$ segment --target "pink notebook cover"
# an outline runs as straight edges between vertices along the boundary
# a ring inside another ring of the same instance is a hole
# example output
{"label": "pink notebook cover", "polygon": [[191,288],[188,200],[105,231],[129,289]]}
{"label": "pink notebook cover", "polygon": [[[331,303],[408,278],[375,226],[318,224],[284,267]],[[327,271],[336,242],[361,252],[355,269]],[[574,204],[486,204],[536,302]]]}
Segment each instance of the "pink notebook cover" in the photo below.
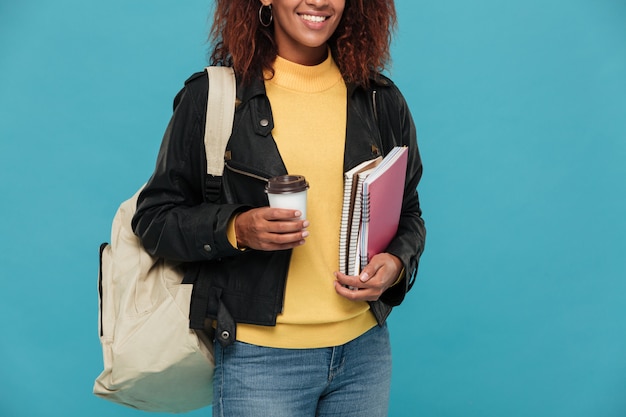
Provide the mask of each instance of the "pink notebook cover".
{"label": "pink notebook cover", "polygon": [[[363,186],[364,200],[369,207],[369,213],[367,207],[363,207],[363,216],[360,253],[361,257],[361,268],[365,266],[373,256],[384,251],[397,232],[401,210],[403,198],[406,175],[408,148],[403,147],[394,149],[383,162],[369,175]],[[393,155],[394,151],[398,153]]]}

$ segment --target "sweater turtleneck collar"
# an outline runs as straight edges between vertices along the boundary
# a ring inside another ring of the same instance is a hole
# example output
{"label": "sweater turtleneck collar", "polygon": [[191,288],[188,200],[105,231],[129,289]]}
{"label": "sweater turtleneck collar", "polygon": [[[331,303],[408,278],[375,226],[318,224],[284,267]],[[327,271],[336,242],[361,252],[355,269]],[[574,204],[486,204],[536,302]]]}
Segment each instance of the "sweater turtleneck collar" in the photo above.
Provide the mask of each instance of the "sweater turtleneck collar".
{"label": "sweater turtleneck collar", "polygon": [[298,64],[277,56],[274,65],[274,77],[266,81],[277,86],[291,90],[306,93],[314,93],[321,92],[333,87],[342,80],[341,73],[329,52],[327,59],[318,65],[309,66]]}

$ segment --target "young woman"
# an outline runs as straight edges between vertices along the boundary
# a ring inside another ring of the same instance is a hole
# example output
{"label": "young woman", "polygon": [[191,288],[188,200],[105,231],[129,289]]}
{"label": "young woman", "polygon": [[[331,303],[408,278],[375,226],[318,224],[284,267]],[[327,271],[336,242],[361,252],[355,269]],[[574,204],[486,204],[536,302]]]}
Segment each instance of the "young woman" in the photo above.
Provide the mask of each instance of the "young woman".
{"label": "young woman", "polygon": [[[175,99],[173,117],[166,131],[154,174],[140,196],[133,226],[147,250],[155,255],[184,262],[186,282],[194,284],[191,308],[191,328],[202,329],[206,324],[216,329],[213,416],[359,416],[387,416],[391,371],[389,336],[385,321],[393,306],[400,304],[413,281],[426,236],[416,189],[422,172],[414,125],[405,100],[392,82],[379,74],[389,59],[390,36],[396,22],[393,0],[217,0],[212,33],[215,47],[212,56],[212,64],[233,66],[238,81],[235,120],[225,156],[225,168],[222,178],[209,178],[206,173],[203,141],[208,83],[205,74],[192,75]],[[375,255],[357,277],[338,273],[339,226],[342,207],[343,173],[362,162],[387,153],[394,146],[408,146],[409,156],[400,225],[386,252]],[[309,183],[307,219],[301,219],[299,210],[269,208],[265,187],[270,177],[287,174],[304,175]]]}

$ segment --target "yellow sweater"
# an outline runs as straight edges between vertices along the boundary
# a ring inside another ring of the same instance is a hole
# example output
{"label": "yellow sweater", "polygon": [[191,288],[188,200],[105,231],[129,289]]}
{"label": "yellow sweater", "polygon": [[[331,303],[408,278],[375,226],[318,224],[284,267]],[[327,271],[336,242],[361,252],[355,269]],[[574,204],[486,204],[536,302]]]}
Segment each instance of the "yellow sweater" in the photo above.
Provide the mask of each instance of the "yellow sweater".
{"label": "yellow sweater", "polygon": [[257,345],[284,348],[312,348],[333,346],[343,344],[359,336],[374,326],[376,322],[366,302],[352,302],[338,295],[334,288],[334,271],[338,270],[339,231],[343,191],[343,161],[346,126],[347,90],[339,70],[329,53],[329,59],[317,66],[299,65],[278,57],[274,65],[276,75],[265,83],[268,97],[271,103],[275,126],[272,133],[289,174],[304,175],[309,183],[307,214],[310,234],[305,244],[294,249],[288,275],[284,307],[275,327],[238,324],[237,340]]}

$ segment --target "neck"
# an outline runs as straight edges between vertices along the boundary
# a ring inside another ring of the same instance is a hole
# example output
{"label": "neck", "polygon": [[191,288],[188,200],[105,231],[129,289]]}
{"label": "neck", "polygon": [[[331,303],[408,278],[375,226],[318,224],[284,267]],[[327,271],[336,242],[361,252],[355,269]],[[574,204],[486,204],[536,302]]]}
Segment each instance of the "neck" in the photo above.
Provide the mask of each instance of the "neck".
{"label": "neck", "polygon": [[329,47],[325,44],[315,48],[303,47],[297,50],[290,50],[278,49],[278,55],[287,60],[301,65],[310,66],[318,65],[327,59],[329,52]]}

